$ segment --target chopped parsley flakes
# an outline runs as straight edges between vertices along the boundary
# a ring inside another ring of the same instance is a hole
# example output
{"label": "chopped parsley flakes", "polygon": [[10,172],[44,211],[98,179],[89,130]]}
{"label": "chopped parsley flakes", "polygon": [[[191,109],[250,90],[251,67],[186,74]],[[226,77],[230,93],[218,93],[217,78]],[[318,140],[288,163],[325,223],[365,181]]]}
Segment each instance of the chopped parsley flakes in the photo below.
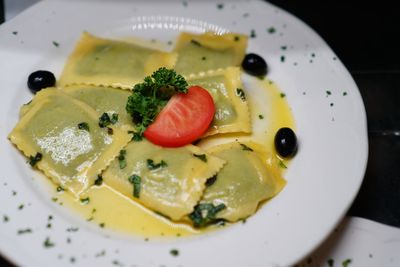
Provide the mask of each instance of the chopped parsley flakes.
{"label": "chopped parsley flakes", "polygon": [[166,167],[169,165],[163,160],[160,161],[162,162],[155,164],[154,161],[152,159],[147,159],[147,166],[149,170],[153,170]]}
{"label": "chopped parsley flakes", "polygon": [[242,101],[246,101],[245,91],[244,93],[243,89],[239,88],[237,88],[236,91],[236,95],[240,97]]}
{"label": "chopped parsley flakes", "polygon": [[204,162],[207,162],[207,158],[205,154],[193,154],[193,156],[199,159]]}
{"label": "chopped parsley flakes", "polygon": [[287,167],[282,160],[279,160],[279,166],[282,168],[287,169]]}
{"label": "chopped parsley flakes", "polygon": [[119,154],[118,158],[119,164],[120,169],[124,169],[126,166],[127,165],[125,155],[126,157],[126,149],[125,151],[124,149],[120,151]]}
{"label": "chopped parsley flakes", "polygon": [[32,233],[32,229],[31,228],[27,228],[25,229],[21,229],[17,231],[18,236],[19,235],[23,234]]}
{"label": "chopped parsley flakes", "polygon": [[37,152],[35,156],[29,156],[29,164],[33,167],[42,159],[43,155],[41,153]]}
{"label": "chopped parsley flakes", "polygon": [[135,174],[128,178],[128,180],[133,186],[133,196],[137,198],[141,197],[140,196],[141,186],[141,177]]}
{"label": "chopped parsley flakes", "polygon": [[253,149],[244,144],[239,143],[241,144],[240,145],[242,148],[242,150],[247,151],[251,151],[252,153]]}
{"label": "chopped parsley flakes", "polygon": [[86,205],[90,203],[90,198],[89,197],[85,197],[87,198],[80,199],[81,204]]}
{"label": "chopped parsley flakes", "polygon": [[207,187],[212,185],[216,182],[217,178],[217,175],[215,175],[207,179],[205,184]]}
{"label": "chopped parsley flakes", "polygon": [[102,175],[99,174],[97,177],[98,178],[94,181],[94,185],[98,186],[102,185],[103,181]]}
{"label": "chopped parsley flakes", "polygon": [[49,237],[48,236],[43,243],[43,246],[46,248],[50,248],[55,246],[55,245],[52,241],[51,242]]}
{"label": "chopped parsley flakes", "polygon": [[78,129],[88,131],[89,133],[89,124],[86,122],[82,122],[78,124]]}
{"label": "chopped parsley flakes", "polygon": [[200,47],[202,46],[201,43],[196,40],[192,39],[191,42],[193,44]]}
{"label": "chopped parsley flakes", "polygon": [[194,211],[189,215],[189,217],[192,221],[195,227],[202,227],[214,222],[217,221],[216,217],[217,213],[221,211],[226,208],[226,205],[222,203],[216,206],[215,206],[211,203],[201,203],[203,204],[199,204],[194,207]]}
{"label": "chopped parsley flakes", "polygon": [[176,249],[171,249],[170,252],[171,255],[176,257],[177,256],[179,255],[179,251]]}
{"label": "chopped parsley flakes", "polygon": [[99,124],[98,122],[100,128],[104,128],[112,124],[114,124],[118,122],[118,115],[117,113],[113,113],[110,118],[109,113],[104,113],[100,116],[99,120]]}
{"label": "chopped parsley flakes", "polygon": [[343,261],[342,264],[343,267],[348,267],[351,262],[352,264],[352,260],[351,259],[347,259]]}

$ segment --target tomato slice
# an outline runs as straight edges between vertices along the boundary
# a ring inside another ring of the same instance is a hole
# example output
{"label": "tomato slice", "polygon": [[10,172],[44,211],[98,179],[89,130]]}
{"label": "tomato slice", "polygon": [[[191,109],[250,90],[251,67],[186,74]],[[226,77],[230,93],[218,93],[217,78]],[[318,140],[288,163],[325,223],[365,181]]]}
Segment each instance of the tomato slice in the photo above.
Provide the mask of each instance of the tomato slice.
{"label": "tomato slice", "polygon": [[201,87],[197,86],[191,86],[186,94],[180,93],[173,96],[158,115],[153,123],[148,126],[143,135],[150,141],[155,144],[166,147],[177,147],[189,144],[195,141],[205,133],[213,119],[215,111],[215,106],[212,97],[208,91]]}

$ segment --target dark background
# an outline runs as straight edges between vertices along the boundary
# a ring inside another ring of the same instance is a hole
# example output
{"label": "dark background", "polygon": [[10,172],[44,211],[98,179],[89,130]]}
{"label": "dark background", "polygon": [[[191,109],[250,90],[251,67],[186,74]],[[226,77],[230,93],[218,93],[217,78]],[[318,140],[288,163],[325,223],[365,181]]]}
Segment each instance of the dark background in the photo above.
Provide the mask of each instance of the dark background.
{"label": "dark background", "polygon": [[[290,12],[304,21],[320,34],[331,47],[349,70],[358,85],[366,107],[368,120],[369,156],[367,171],[360,191],[348,214],[349,215],[362,217],[393,226],[400,227],[400,14],[399,10],[395,5],[396,1],[381,1],[370,3],[362,2],[346,3],[338,3],[338,1],[274,1],[270,2]],[[0,0],[0,23],[4,21],[3,2]],[[9,266],[3,262],[0,257],[0,266]]]}
{"label": "dark background", "polygon": [[341,3],[330,1],[268,1],[290,12],[304,21],[320,34],[340,58],[351,73],[359,88],[367,111],[369,146],[369,158],[365,178],[360,191],[348,214],[349,215],[362,217],[393,226],[400,227],[400,12],[393,2],[383,1],[369,3],[365,2]]}

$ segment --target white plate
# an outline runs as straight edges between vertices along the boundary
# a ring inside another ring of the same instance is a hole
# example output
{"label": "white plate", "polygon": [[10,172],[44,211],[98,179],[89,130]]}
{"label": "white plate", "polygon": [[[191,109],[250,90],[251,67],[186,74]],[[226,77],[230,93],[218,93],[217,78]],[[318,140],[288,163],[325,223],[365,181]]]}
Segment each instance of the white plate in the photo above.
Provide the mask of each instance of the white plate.
{"label": "white plate", "polygon": [[[368,145],[365,110],[358,89],[345,67],[320,37],[302,22],[282,10],[267,3],[255,0],[239,1],[182,1],[104,2],[67,2],[43,1],[0,27],[0,70],[1,76],[0,103],[0,146],[2,173],[0,177],[0,252],[18,265],[31,266],[64,266],[72,263],[76,266],[155,266],[284,266],[294,264],[321,243],[343,216],[353,200],[360,186],[366,166]],[[53,203],[40,187],[41,176],[31,171],[20,154],[5,137],[17,122],[18,108],[32,97],[26,86],[26,80],[30,72],[39,69],[48,69],[59,75],[66,58],[83,29],[101,36],[119,37],[124,36],[142,36],[166,41],[173,40],[179,30],[202,31],[206,30],[223,31],[228,30],[256,35],[250,39],[248,51],[259,53],[267,59],[270,67],[269,78],[277,82],[286,94],[295,118],[300,145],[300,150],[286,174],[288,185],[279,195],[265,206],[245,224],[238,224],[223,230],[191,238],[158,242],[144,242],[136,238],[119,236],[90,226]],[[44,248],[43,243],[47,237],[56,244],[53,248]],[[32,229],[31,234],[18,235],[17,231],[28,227]],[[181,252],[177,258],[169,253],[173,247]],[[51,229],[46,227],[49,215],[53,216]],[[72,226],[79,226],[79,232],[65,231]],[[97,255],[104,250],[105,255]]]}

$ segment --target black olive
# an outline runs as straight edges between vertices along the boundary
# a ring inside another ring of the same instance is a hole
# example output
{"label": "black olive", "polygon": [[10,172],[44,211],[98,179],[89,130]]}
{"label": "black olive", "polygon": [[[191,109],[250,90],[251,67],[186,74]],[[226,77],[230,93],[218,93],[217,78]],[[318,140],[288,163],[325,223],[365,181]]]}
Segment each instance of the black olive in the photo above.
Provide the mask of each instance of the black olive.
{"label": "black olive", "polygon": [[297,139],[296,135],[292,129],[286,127],[279,129],[276,134],[274,142],[275,144],[275,148],[279,155],[286,158],[286,157],[290,157],[294,156],[297,151]]}
{"label": "black olive", "polygon": [[251,75],[258,76],[262,76],[266,75],[268,67],[266,61],[260,56],[256,54],[252,53],[250,53],[245,56],[242,62],[242,67],[244,71]]}
{"label": "black olive", "polygon": [[51,87],[55,85],[56,81],[54,74],[52,72],[44,70],[40,70],[34,72],[29,75],[27,83],[29,89],[35,94],[42,89],[47,87]]}

